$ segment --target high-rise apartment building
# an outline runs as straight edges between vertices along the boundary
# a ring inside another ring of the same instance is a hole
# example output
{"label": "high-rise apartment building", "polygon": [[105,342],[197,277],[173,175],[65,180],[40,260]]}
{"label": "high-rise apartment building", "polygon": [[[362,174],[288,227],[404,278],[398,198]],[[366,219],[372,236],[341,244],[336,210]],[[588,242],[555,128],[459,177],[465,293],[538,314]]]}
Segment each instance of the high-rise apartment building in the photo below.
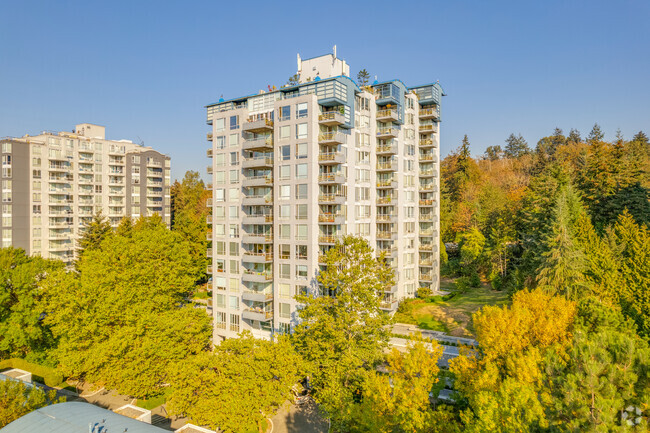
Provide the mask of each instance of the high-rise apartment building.
{"label": "high-rise apartment building", "polygon": [[3,247],[12,246],[22,248],[29,254],[68,261],[74,260],[78,239],[84,230],[84,224],[92,218],[93,214],[101,210],[114,227],[126,216],[136,218],[158,213],[166,223],[170,224],[170,158],[148,147],[144,147],[127,140],[106,140],[104,127],[91,124],[78,124],[73,132],[44,132],[39,135],[0,139],[2,163],[2,219],[0,227]]}
{"label": "high-rise apartment building", "polygon": [[388,311],[396,310],[399,299],[414,296],[420,286],[437,288],[439,284],[439,128],[442,88],[436,83],[409,88],[399,80],[379,82],[360,88],[349,77],[349,66],[331,54],[307,60],[298,59],[299,84],[207,105],[207,124],[211,125],[208,173],[212,178],[210,249],[215,340],[233,336],[245,329],[260,337],[269,337],[274,332],[290,332],[296,318],[295,293],[318,290],[315,279],[325,253],[342,235],[353,234],[365,237],[378,253],[384,251],[396,274],[396,284],[384,293],[382,307]]}

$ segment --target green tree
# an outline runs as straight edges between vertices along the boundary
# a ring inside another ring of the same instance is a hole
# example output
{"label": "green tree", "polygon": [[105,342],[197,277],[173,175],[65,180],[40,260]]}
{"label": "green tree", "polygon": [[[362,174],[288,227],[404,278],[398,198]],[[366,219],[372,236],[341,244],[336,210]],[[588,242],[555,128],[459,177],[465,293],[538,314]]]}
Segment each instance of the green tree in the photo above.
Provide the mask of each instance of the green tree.
{"label": "green tree", "polygon": [[64,402],[65,398],[56,399],[56,390],[51,390],[46,393],[43,389],[35,386],[29,386],[22,382],[9,379],[0,380],[0,429],[15,420],[35,410],[48,405]]}
{"label": "green tree", "polygon": [[498,160],[502,158],[504,154],[503,150],[502,150],[501,146],[497,145],[493,146],[488,146],[485,153],[486,158],[492,161]]}
{"label": "green tree", "polygon": [[587,142],[591,144],[593,144],[599,141],[603,141],[604,137],[604,133],[602,131],[600,127],[597,123],[595,123],[592,129],[587,137]]}
{"label": "green tree", "polygon": [[567,144],[575,144],[573,145],[580,143],[582,140],[580,134],[581,133],[577,130],[572,128],[569,133],[566,140]]}
{"label": "green tree", "polygon": [[434,342],[429,343],[420,337],[409,342],[405,354],[394,348],[387,357],[385,369],[388,373],[370,372],[362,385],[362,401],[354,407],[351,432],[368,432],[389,433],[398,431],[411,432],[431,432],[437,425],[438,420],[431,404],[430,394],[438,379],[439,369],[437,363],[442,354],[442,347]]}
{"label": "green tree", "polygon": [[186,416],[198,424],[207,425],[216,430],[227,432],[244,432],[257,431],[266,417],[271,417],[286,400],[291,399],[291,389],[298,381],[302,374],[302,362],[286,337],[281,337],[275,342],[255,338],[248,332],[244,332],[239,338],[227,339],[215,348],[214,354],[205,352],[177,363],[172,369],[170,381],[172,392],[168,400],[168,410],[170,414]]}
{"label": "green tree", "polygon": [[187,245],[178,234],[167,229],[159,216],[139,219],[129,237],[117,235],[105,239],[96,250],[86,251],[77,273],[56,272],[50,275],[43,285],[47,302],[46,322],[60,343],[53,353],[59,361],[59,368],[67,377],[80,378],[115,389],[124,394],[142,398],[158,394],[166,381],[168,365],[202,350],[208,345],[211,330],[209,319],[205,312],[187,305],[185,300],[192,291],[194,276],[187,270],[191,268],[191,258]]}
{"label": "green tree", "polygon": [[357,84],[361,87],[365,86],[369,83],[370,76],[369,72],[364,68],[364,69],[360,70],[357,75]]}
{"label": "green tree", "polygon": [[483,269],[485,262],[485,250],[486,240],[484,235],[475,226],[467,232],[460,234],[457,240],[459,244],[461,270],[461,274],[465,276],[471,276],[476,278]]}
{"label": "green tree", "polygon": [[288,79],[287,84],[289,86],[295,86],[299,84],[300,77],[298,74],[294,74]]}
{"label": "green tree", "polygon": [[506,158],[518,158],[525,154],[529,153],[530,151],[528,144],[521,134],[517,136],[510,134],[510,136],[505,140],[506,144],[504,151]]}
{"label": "green tree", "polygon": [[99,247],[102,241],[113,234],[113,231],[109,221],[103,214],[101,210],[100,210],[94,214],[90,222],[84,224],[83,234],[78,242],[80,257],[86,251],[95,250]]}
{"label": "green tree", "polygon": [[632,141],[635,141],[647,146],[650,142],[647,136],[643,131],[640,131],[632,137]]}
{"label": "green tree", "polygon": [[44,360],[47,350],[53,346],[55,342],[48,327],[43,325],[42,318],[44,311],[41,301],[42,295],[40,284],[47,274],[63,266],[61,262],[45,260],[38,256],[28,257],[22,249],[4,248],[0,250],[0,358],[6,358],[13,357],[28,358],[35,361]]}
{"label": "green tree", "polygon": [[182,235],[183,239],[187,242],[190,249],[193,263],[191,269],[195,276],[195,281],[204,281],[208,262],[206,253],[208,244],[207,236],[208,230],[206,220],[208,209],[206,203],[211,193],[206,190],[198,172],[188,171],[181,182],[176,181],[172,187],[171,194],[172,202],[172,230]]}
{"label": "green tree", "polygon": [[386,326],[391,322],[389,316],[380,309],[385,293],[394,283],[393,272],[385,261],[374,257],[372,249],[363,238],[346,236],[326,253],[325,260],[326,268],[316,276],[324,296],[299,296],[295,298],[304,305],[299,311],[300,320],[294,331],[294,343],[298,352],[307,361],[315,392],[314,397],[331,420],[333,429],[344,432],[350,421],[350,411],[368,371],[372,371],[382,358],[382,352],[387,344],[389,332]]}
{"label": "green tree", "polygon": [[515,235],[514,227],[506,222],[503,218],[498,218],[495,224],[492,226],[488,240],[488,254],[492,265],[491,280],[501,282],[506,278],[508,270],[508,266],[511,256],[510,248],[515,240]]}

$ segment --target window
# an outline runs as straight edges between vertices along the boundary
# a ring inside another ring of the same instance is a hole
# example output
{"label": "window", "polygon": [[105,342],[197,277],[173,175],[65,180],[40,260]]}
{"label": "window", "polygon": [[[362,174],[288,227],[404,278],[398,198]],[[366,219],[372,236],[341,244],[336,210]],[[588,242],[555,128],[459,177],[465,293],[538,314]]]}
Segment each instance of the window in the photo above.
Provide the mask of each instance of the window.
{"label": "window", "polygon": [[229,255],[234,256],[238,256],[239,254],[239,244],[236,242],[230,242],[229,245]]}
{"label": "window", "polygon": [[369,205],[356,205],[356,217],[359,218],[370,218],[371,208]]}
{"label": "window", "polygon": [[239,225],[237,224],[230,224],[229,229],[229,237],[232,238],[239,238]]}
{"label": "window", "polygon": [[2,165],[11,165],[11,155],[2,155]]}
{"label": "window", "polygon": [[297,125],[296,126],[296,136],[298,139],[302,139],[307,138],[308,131],[307,124],[308,123],[302,123]]}
{"label": "window", "polygon": [[292,227],[288,224],[280,224],[279,227],[279,238],[282,239],[290,239],[291,232],[290,227]]}
{"label": "window", "polygon": [[291,205],[281,205],[279,206],[280,214],[280,218],[283,219],[289,219],[291,216],[291,211],[290,213]]}
{"label": "window", "polygon": [[229,146],[237,146],[238,144],[239,134],[230,134],[229,137]]}
{"label": "window", "polygon": [[12,143],[10,142],[4,142],[2,145],[2,152],[7,153],[11,153],[12,151]]}
{"label": "window", "polygon": [[290,179],[291,167],[290,165],[283,165],[279,167],[280,172],[279,175],[279,179],[284,180]]}
{"label": "window", "polygon": [[291,325],[288,323],[279,323],[279,333],[284,334],[290,334],[291,332]]}
{"label": "window", "polygon": [[225,271],[225,261],[222,259],[216,259],[215,262],[216,269],[215,267],[216,272],[220,273],[224,273]]}
{"label": "window", "polygon": [[297,265],[296,268],[296,278],[299,279],[307,279],[308,270],[308,266],[306,265]]}
{"label": "window", "polygon": [[362,164],[369,164],[370,160],[370,153],[366,151],[357,151],[357,161]]}
{"label": "window", "polygon": [[34,158],[32,159],[33,163],[34,168],[35,167],[39,167],[41,164],[41,158]]}
{"label": "window", "polygon": [[280,146],[281,156],[281,160],[289,160],[290,158],[290,145]]}
{"label": "window", "polygon": [[41,179],[42,175],[42,174],[41,170],[33,170],[33,178],[36,179]]}
{"label": "window", "polygon": [[219,154],[215,154],[214,158],[215,164],[217,167],[221,167],[225,166],[225,154],[221,153]]}
{"label": "window", "polygon": [[364,200],[369,200],[370,196],[370,188],[368,187],[356,187],[355,190],[355,197],[357,201]]}
{"label": "window", "polygon": [[215,124],[215,126],[216,132],[220,132],[225,130],[225,118],[219,118],[221,119],[216,119]]}
{"label": "window", "polygon": [[279,117],[280,117],[280,121],[290,120],[290,106],[287,105],[287,106],[280,107],[279,112],[280,112]]}
{"label": "window", "polygon": [[230,278],[229,281],[229,290],[232,292],[238,292],[239,290],[239,279],[237,278]]}
{"label": "window", "polygon": [[239,272],[239,261],[237,260],[231,260],[229,261],[230,269],[230,273],[233,274],[238,274]]}
{"label": "window", "polygon": [[213,224],[213,229],[216,236],[224,236],[225,234],[225,225],[223,224]]}
{"label": "window", "polygon": [[302,260],[307,260],[308,256],[308,252],[307,247],[306,245],[296,245],[296,258]]}
{"label": "window", "polygon": [[226,307],[225,302],[226,296],[222,294],[217,294],[216,297],[216,303],[218,308],[224,308]]}
{"label": "window", "polygon": [[300,143],[296,145],[296,158],[298,159],[302,159],[307,158],[308,154],[308,148],[307,143]]}
{"label": "window", "polygon": [[290,132],[291,130],[289,125],[285,125],[280,127],[280,139],[285,139],[290,137]]}
{"label": "window", "polygon": [[230,116],[230,128],[231,130],[238,129],[239,127],[239,116],[237,115],[233,115],[235,116]]}
{"label": "window", "polygon": [[220,241],[214,243],[214,250],[215,254],[221,255],[225,254],[225,242]]}
{"label": "window", "polygon": [[286,303],[281,303],[279,304],[280,310],[280,317],[283,318],[289,318],[291,317],[290,304]]}
{"label": "window", "polygon": [[297,205],[296,206],[296,219],[302,220],[303,219],[307,219],[308,215],[308,209],[307,204],[299,204]]}
{"label": "window", "polygon": [[291,197],[291,185],[281,185],[280,188],[280,199],[285,200],[289,200]]}
{"label": "window", "polygon": [[360,236],[369,236],[370,234],[370,224],[368,223],[360,223],[356,224],[356,234]]}
{"label": "window", "polygon": [[308,173],[307,164],[297,164],[296,167],[296,178],[298,179],[302,179],[307,178]]}
{"label": "window", "polygon": [[363,133],[357,133],[356,137],[357,139],[357,147],[364,147],[369,146],[370,142],[370,139],[369,134]]}
{"label": "window", "polygon": [[290,264],[280,264],[279,266],[280,278],[284,278],[286,279],[290,278]]}
{"label": "window", "polygon": [[215,142],[215,148],[218,149],[224,149],[225,147],[225,136],[217,136]]}
{"label": "window", "polygon": [[307,199],[308,197],[308,185],[306,184],[299,184],[297,185],[296,186],[296,199]]}
{"label": "window", "polygon": [[224,206],[215,206],[213,209],[213,215],[215,219],[224,219],[225,217],[225,210]]}
{"label": "window", "polygon": [[230,316],[230,331],[239,333],[240,328],[240,318],[238,315],[232,314]]}
{"label": "window", "polygon": [[229,201],[237,201],[239,198],[239,188],[230,188],[229,191]]}
{"label": "window", "polygon": [[230,175],[229,180],[230,178],[230,183],[238,183],[239,181],[239,170],[235,169],[236,170],[230,170]]}
{"label": "window", "polygon": [[218,188],[214,190],[215,194],[215,201],[218,202],[223,202],[225,199],[225,190],[220,188]]}
{"label": "window", "polygon": [[233,165],[238,165],[239,163],[239,152],[230,152],[230,164]]}
{"label": "window", "polygon": [[308,104],[306,103],[301,103],[297,104],[296,109],[297,118],[303,118],[308,116]]}
{"label": "window", "polygon": [[279,258],[282,259],[290,259],[290,245],[286,244],[280,244],[279,247]]}
{"label": "window", "polygon": [[307,228],[308,226],[304,224],[300,224],[296,225],[296,239],[299,240],[307,240]]}
{"label": "window", "polygon": [[229,206],[229,218],[232,219],[237,219],[238,217],[238,213],[239,207],[237,206]]}
{"label": "window", "polygon": [[291,285],[286,283],[280,283],[279,286],[279,294],[281,298],[290,298],[292,297],[291,292]]}
{"label": "window", "polygon": [[223,171],[216,171],[214,177],[216,185],[217,184],[224,184],[225,182],[225,172]]}
{"label": "window", "polygon": [[215,327],[218,329],[226,329],[226,313],[222,312],[216,312],[215,317]]}

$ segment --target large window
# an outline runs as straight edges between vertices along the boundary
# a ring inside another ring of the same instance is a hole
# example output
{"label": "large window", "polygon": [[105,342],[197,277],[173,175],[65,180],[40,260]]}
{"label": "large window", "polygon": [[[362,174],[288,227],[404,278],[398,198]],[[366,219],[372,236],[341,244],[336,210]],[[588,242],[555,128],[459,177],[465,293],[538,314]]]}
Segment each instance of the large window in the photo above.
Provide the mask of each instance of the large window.
{"label": "large window", "polygon": [[285,303],[281,303],[279,304],[280,310],[280,317],[283,318],[289,318],[291,317],[290,304]]}
{"label": "large window", "polygon": [[281,180],[285,180],[290,179],[291,173],[291,166],[289,165],[284,165],[279,167],[279,172],[280,170],[279,177]]}
{"label": "large window", "polygon": [[280,127],[280,139],[285,139],[290,137],[290,132],[291,130],[289,125],[285,125]]}
{"label": "large window", "polygon": [[238,129],[239,127],[239,116],[237,115],[233,115],[235,116],[230,116],[230,128],[231,130]]}
{"label": "large window", "polygon": [[308,172],[307,168],[307,164],[297,164],[296,167],[296,178],[298,179],[302,179],[307,178]]}
{"label": "large window", "polygon": [[306,184],[299,184],[297,185],[296,186],[296,199],[307,199],[308,197],[308,185]]}
{"label": "large window", "polygon": [[283,200],[289,200],[291,197],[291,185],[281,185],[280,188],[280,199]]}
{"label": "large window", "polygon": [[281,159],[284,160],[289,160],[291,155],[290,145],[285,145],[280,147]]}
{"label": "large window", "polygon": [[291,114],[290,116],[291,109],[290,111],[290,106],[287,105],[287,106],[280,107],[280,121],[290,120]]}
{"label": "large window", "polygon": [[216,131],[219,132],[224,131],[225,129],[225,118],[219,118],[221,119],[216,119],[215,123]]}
{"label": "large window", "polygon": [[297,205],[296,206],[296,219],[307,219],[308,213],[308,209],[307,204],[299,204]]}
{"label": "large window", "polygon": [[279,227],[279,238],[282,239],[290,239],[291,233],[291,225],[289,224],[280,224]]}
{"label": "large window", "polygon": [[308,147],[307,143],[300,143],[296,145],[296,158],[298,159],[302,159],[307,158],[308,154]]}
{"label": "large window", "polygon": [[308,105],[305,101],[305,103],[301,103],[297,104],[296,108],[297,118],[303,118],[308,116]]}
{"label": "large window", "polygon": [[308,131],[307,124],[308,123],[302,123],[297,125],[296,124],[297,136],[298,139],[302,139],[307,138]]}

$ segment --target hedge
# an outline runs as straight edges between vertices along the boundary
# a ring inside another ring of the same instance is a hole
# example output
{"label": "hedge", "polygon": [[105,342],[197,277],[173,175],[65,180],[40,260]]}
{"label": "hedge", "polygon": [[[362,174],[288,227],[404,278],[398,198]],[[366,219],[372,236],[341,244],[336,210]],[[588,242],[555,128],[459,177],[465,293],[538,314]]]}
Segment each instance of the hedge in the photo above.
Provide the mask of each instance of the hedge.
{"label": "hedge", "polygon": [[60,387],[64,381],[62,374],[58,373],[54,368],[42,366],[34,364],[19,358],[11,358],[11,359],[0,360],[0,370],[10,369],[12,368],[24,370],[32,373],[33,380],[51,387]]}

